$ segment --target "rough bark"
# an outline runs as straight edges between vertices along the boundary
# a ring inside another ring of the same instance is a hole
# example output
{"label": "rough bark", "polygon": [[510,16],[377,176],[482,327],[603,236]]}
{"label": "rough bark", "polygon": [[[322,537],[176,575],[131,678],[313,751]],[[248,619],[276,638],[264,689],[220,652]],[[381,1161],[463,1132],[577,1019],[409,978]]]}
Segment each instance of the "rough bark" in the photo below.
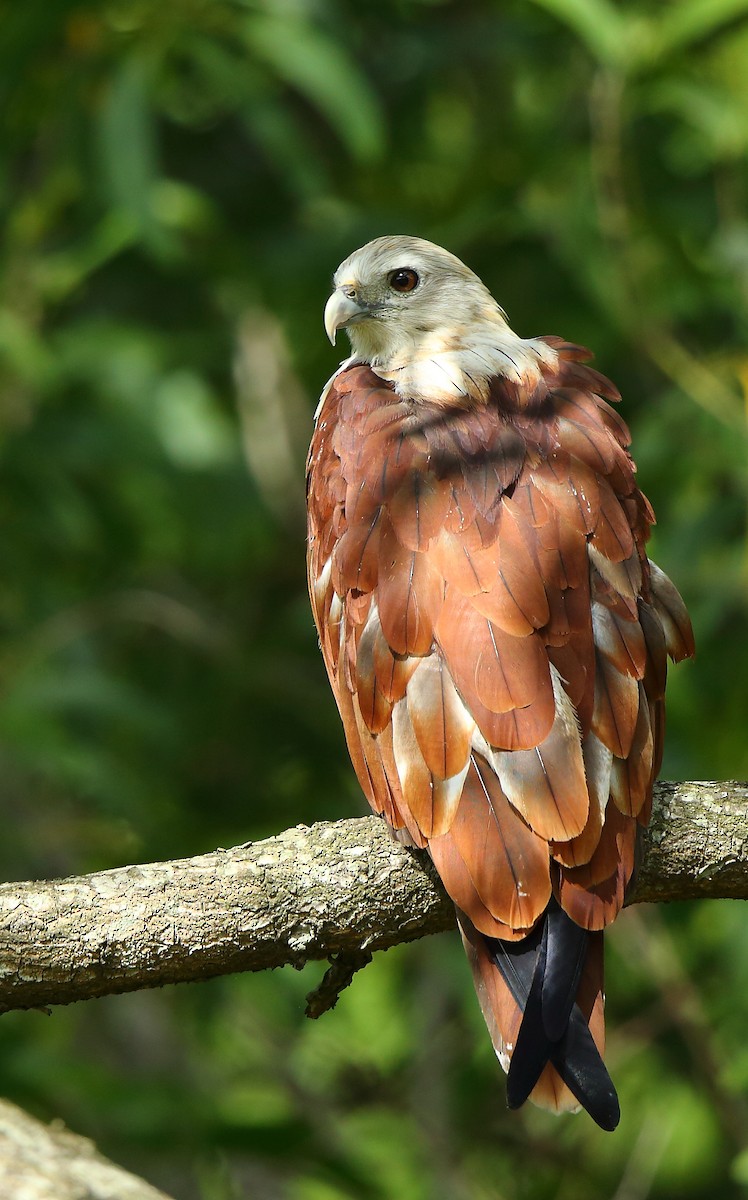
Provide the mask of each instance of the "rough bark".
{"label": "rough bark", "polygon": [[[383,821],[370,817],[293,828],[261,842],[185,860],[128,867],[57,881],[13,883],[0,886],[0,1011],[40,1007],[171,983],[197,980],[242,970],[256,970],[342,955],[344,959],[453,927],[454,912],[425,856],[402,847],[390,837]],[[640,870],[632,902],[748,896],[748,783],[668,783],[658,785],[651,827],[643,836]]]}
{"label": "rough bark", "polygon": [[656,785],[655,801],[649,827],[642,835],[642,856],[630,902],[729,898],[748,899],[748,782],[661,782]]}
{"label": "rough bark", "polygon": [[0,1195],[7,1200],[129,1200],[169,1200],[165,1194],[104,1158],[90,1141],[71,1132],[59,1121],[46,1126],[7,1101],[0,1100]]}

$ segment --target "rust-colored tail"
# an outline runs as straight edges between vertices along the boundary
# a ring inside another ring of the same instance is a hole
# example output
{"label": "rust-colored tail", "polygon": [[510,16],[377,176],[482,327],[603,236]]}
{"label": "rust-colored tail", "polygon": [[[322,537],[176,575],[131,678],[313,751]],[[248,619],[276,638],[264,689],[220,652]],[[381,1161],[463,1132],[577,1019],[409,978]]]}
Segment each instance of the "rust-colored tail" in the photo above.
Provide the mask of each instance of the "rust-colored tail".
{"label": "rust-colored tail", "polygon": [[583,1107],[601,1128],[612,1131],[618,1124],[620,1112],[615,1089],[602,1059],[604,1045],[602,933],[584,931],[552,900],[535,929],[521,941],[502,941],[480,934],[462,913],[458,917],[479,1000],[498,1057],[507,1074],[507,1099],[510,1108],[518,1108],[526,1099],[558,1113]]}

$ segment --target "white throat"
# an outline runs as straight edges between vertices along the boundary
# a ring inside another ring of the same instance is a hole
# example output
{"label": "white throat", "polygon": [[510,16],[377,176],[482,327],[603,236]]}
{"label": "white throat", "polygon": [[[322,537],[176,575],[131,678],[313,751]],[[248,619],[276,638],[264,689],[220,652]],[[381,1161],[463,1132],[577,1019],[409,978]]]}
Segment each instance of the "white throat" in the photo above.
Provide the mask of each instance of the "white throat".
{"label": "white throat", "polygon": [[386,352],[367,353],[356,334],[362,332],[353,327],[350,332],[354,354],[351,362],[367,362],[380,377],[393,384],[397,394],[404,399],[468,405],[487,400],[490,381],[498,376],[532,387],[541,377],[541,362],[553,367],[557,359],[556,351],[537,339],[521,339],[501,318],[470,326],[459,326],[422,334],[417,341],[411,338]]}

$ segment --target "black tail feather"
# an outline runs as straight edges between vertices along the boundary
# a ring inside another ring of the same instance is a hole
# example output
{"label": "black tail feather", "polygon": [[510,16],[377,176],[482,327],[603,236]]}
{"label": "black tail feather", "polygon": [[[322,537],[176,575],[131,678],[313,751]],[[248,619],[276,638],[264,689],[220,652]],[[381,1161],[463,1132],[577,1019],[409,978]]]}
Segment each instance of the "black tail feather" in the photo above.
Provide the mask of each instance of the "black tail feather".
{"label": "black tail feather", "polygon": [[566,1034],[549,1058],[568,1088],[592,1118],[603,1130],[613,1131],[620,1121],[620,1108],[614,1085],[595,1044],[584,1016],[575,1003],[570,1019]]}
{"label": "black tail feather", "polygon": [[519,942],[505,942],[487,938],[495,962],[523,1015],[512,1056],[507,1079],[507,1100],[510,1108],[518,1108],[529,1097],[547,1063],[551,1062],[570,1091],[601,1128],[611,1130],[617,1126],[620,1114],[616,1092],[576,998],[591,935],[573,922],[553,899],[543,919],[528,937]]}
{"label": "black tail feather", "polygon": [[[513,963],[515,976],[521,978],[522,984],[519,998],[515,993],[515,997],[523,1011],[523,1017],[512,1056],[507,1079],[507,1104],[512,1109],[520,1107],[525,1101],[536,1084],[549,1057],[550,1044],[543,1028],[542,1011],[542,987],[547,958],[547,924],[544,920],[536,947],[527,947],[525,953],[518,952],[523,943],[509,943],[512,949],[503,957]],[[506,950],[506,943],[501,946]]]}
{"label": "black tail feather", "polygon": [[545,972],[542,981],[542,1012],[544,1029],[550,1041],[558,1041],[562,1039],[569,1023],[587,953],[589,939],[587,932],[570,919],[553,900],[546,913],[547,949]]}

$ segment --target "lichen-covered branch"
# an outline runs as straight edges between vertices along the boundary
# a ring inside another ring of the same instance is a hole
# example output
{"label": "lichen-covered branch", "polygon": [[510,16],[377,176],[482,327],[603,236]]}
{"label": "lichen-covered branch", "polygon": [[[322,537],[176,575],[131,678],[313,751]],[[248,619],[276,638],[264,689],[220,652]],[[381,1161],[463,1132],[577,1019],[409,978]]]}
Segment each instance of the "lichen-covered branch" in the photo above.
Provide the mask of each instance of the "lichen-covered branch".
{"label": "lichen-covered branch", "polygon": [[731,898],[748,900],[748,781],[661,783],[655,786],[655,799],[649,828],[642,835],[640,864],[630,902]]}
{"label": "lichen-covered branch", "polygon": [[0,1196],[10,1200],[113,1200],[170,1200],[165,1194],[106,1159],[98,1152],[92,1142],[69,1131],[59,1121],[47,1126],[5,1100],[0,1100]]}
{"label": "lichen-covered branch", "polygon": [[[0,886],[0,1011],[67,1003],[92,997],[230,973],[380,949],[453,927],[454,912],[426,858],[394,842],[383,822],[372,817],[297,827],[265,841],[184,860],[122,868],[58,881],[11,883]],[[651,827],[642,838],[641,865],[632,901],[644,901],[727,897],[748,898],[748,784],[728,783],[658,784]]]}

